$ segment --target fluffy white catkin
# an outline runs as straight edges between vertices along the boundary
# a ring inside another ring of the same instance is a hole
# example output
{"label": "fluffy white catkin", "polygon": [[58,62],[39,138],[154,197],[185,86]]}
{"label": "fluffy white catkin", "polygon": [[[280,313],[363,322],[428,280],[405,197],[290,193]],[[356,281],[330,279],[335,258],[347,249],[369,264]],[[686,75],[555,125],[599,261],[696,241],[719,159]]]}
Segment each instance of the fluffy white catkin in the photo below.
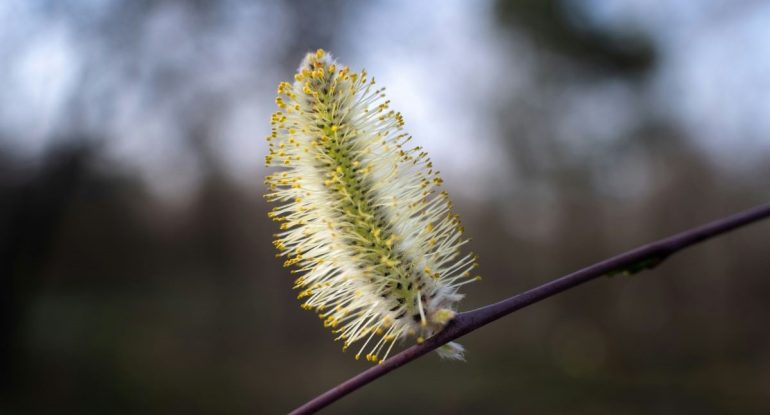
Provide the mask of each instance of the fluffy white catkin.
{"label": "fluffy white catkin", "polygon": [[[280,110],[272,116],[272,130],[266,164],[278,169],[266,178],[267,200],[278,204],[268,215],[281,225],[274,244],[292,272],[299,275],[296,282],[303,308],[314,310],[343,343],[343,350],[358,342],[356,358],[364,354],[369,361],[383,362],[397,340],[413,336],[418,343],[441,330],[455,315],[455,305],[462,297],[457,287],[481,278],[470,274],[477,266],[475,254],[462,255],[460,247],[467,242],[459,218],[454,214],[447,192],[437,192],[443,181],[421,147],[409,147],[410,136],[403,131],[404,122],[401,114],[392,110],[382,88],[377,88],[365,71],[356,73],[340,65],[326,52],[319,50],[304,57],[293,83],[281,82],[276,103]],[[444,357],[462,359],[462,346],[452,343],[438,350]]]}

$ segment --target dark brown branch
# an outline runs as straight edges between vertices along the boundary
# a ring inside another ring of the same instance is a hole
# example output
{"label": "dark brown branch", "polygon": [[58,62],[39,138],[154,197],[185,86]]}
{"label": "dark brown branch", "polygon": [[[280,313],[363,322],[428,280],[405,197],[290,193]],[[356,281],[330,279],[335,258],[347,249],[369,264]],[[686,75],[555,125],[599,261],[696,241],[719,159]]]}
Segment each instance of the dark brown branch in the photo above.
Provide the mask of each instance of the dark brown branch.
{"label": "dark brown branch", "polygon": [[293,414],[305,414],[317,411],[374,380],[454,339],[458,338],[506,315],[532,304],[601,276],[625,272],[633,273],[654,267],[671,255],[695,244],[757,221],[770,217],[770,203],[680,233],[637,248],[595,264],[494,304],[459,314],[439,333],[422,344],[412,346],[378,365],[372,367],[320,395],[291,412]]}

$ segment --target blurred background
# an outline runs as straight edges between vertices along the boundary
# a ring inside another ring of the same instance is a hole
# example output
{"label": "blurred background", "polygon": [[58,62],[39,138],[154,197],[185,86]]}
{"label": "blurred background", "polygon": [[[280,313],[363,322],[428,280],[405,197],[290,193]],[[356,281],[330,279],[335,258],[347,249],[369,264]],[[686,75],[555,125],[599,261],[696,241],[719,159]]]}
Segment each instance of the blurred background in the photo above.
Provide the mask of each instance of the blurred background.
{"label": "blurred background", "polygon": [[[770,3],[762,1],[614,0],[566,1],[180,1],[6,1],[0,2],[0,407],[0,414],[69,413],[283,413],[370,365],[343,352],[313,314],[300,309],[290,276],[275,258],[263,190],[265,143],[277,82],[290,79],[304,53],[322,46],[354,69],[366,68],[387,89],[394,108],[404,113],[407,128],[439,166],[480,261],[484,282],[467,286],[463,310],[484,305],[646,242],[770,200]],[[327,413],[548,413],[577,414],[770,413],[770,223],[760,223],[684,252],[654,270],[636,276],[601,279],[525,309],[465,337],[468,363],[442,362],[433,354],[397,371],[330,407]]]}

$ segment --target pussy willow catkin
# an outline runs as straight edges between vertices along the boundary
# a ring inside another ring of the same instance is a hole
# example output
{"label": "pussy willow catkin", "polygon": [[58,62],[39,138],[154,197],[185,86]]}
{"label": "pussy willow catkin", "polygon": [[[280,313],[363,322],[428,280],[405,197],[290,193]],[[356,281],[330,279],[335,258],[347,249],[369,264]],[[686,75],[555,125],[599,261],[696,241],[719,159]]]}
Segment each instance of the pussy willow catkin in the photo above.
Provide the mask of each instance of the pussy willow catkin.
{"label": "pussy willow catkin", "polygon": [[[296,282],[303,308],[314,310],[343,343],[343,350],[358,342],[356,358],[364,354],[369,361],[383,362],[397,340],[413,336],[418,343],[441,330],[455,316],[455,305],[462,297],[457,287],[481,278],[470,274],[477,265],[474,253],[462,254],[460,249],[467,241],[446,191],[437,192],[443,181],[422,147],[407,147],[411,137],[403,131],[404,122],[401,114],[392,110],[382,88],[377,88],[364,70],[357,73],[339,65],[327,52],[319,50],[304,57],[293,83],[281,82],[276,103],[280,110],[272,115],[272,130],[266,164],[279,169],[266,177],[267,201],[279,203],[268,215],[281,225],[274,244],[292,272],[299,275]],[[445,357],[462,358],[463,348],[454,342],[438,350]]]}

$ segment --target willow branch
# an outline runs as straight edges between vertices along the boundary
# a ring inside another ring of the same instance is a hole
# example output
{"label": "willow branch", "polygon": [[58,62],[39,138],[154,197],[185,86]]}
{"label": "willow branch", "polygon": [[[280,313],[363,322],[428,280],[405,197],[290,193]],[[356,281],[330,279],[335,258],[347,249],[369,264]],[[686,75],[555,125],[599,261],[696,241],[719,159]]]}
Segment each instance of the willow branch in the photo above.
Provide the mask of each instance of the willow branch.
{"label": "willow branch", "polygon": [[770,204],[765,204],[674,235],[620,254],[511,297],[502,301],[467,312],[460,313],[440,332],[423,343],[412,346],[338,385],[294,410],[291,414],[306,414],[315,412],[382,376],[422,356],[446,343],[473,331],[517,310],[604,275],[613,275],[617,273],[631,274],[655,267],[667,258],[676,253],[700,242],[726,233],[735,229],[770,217]]}

